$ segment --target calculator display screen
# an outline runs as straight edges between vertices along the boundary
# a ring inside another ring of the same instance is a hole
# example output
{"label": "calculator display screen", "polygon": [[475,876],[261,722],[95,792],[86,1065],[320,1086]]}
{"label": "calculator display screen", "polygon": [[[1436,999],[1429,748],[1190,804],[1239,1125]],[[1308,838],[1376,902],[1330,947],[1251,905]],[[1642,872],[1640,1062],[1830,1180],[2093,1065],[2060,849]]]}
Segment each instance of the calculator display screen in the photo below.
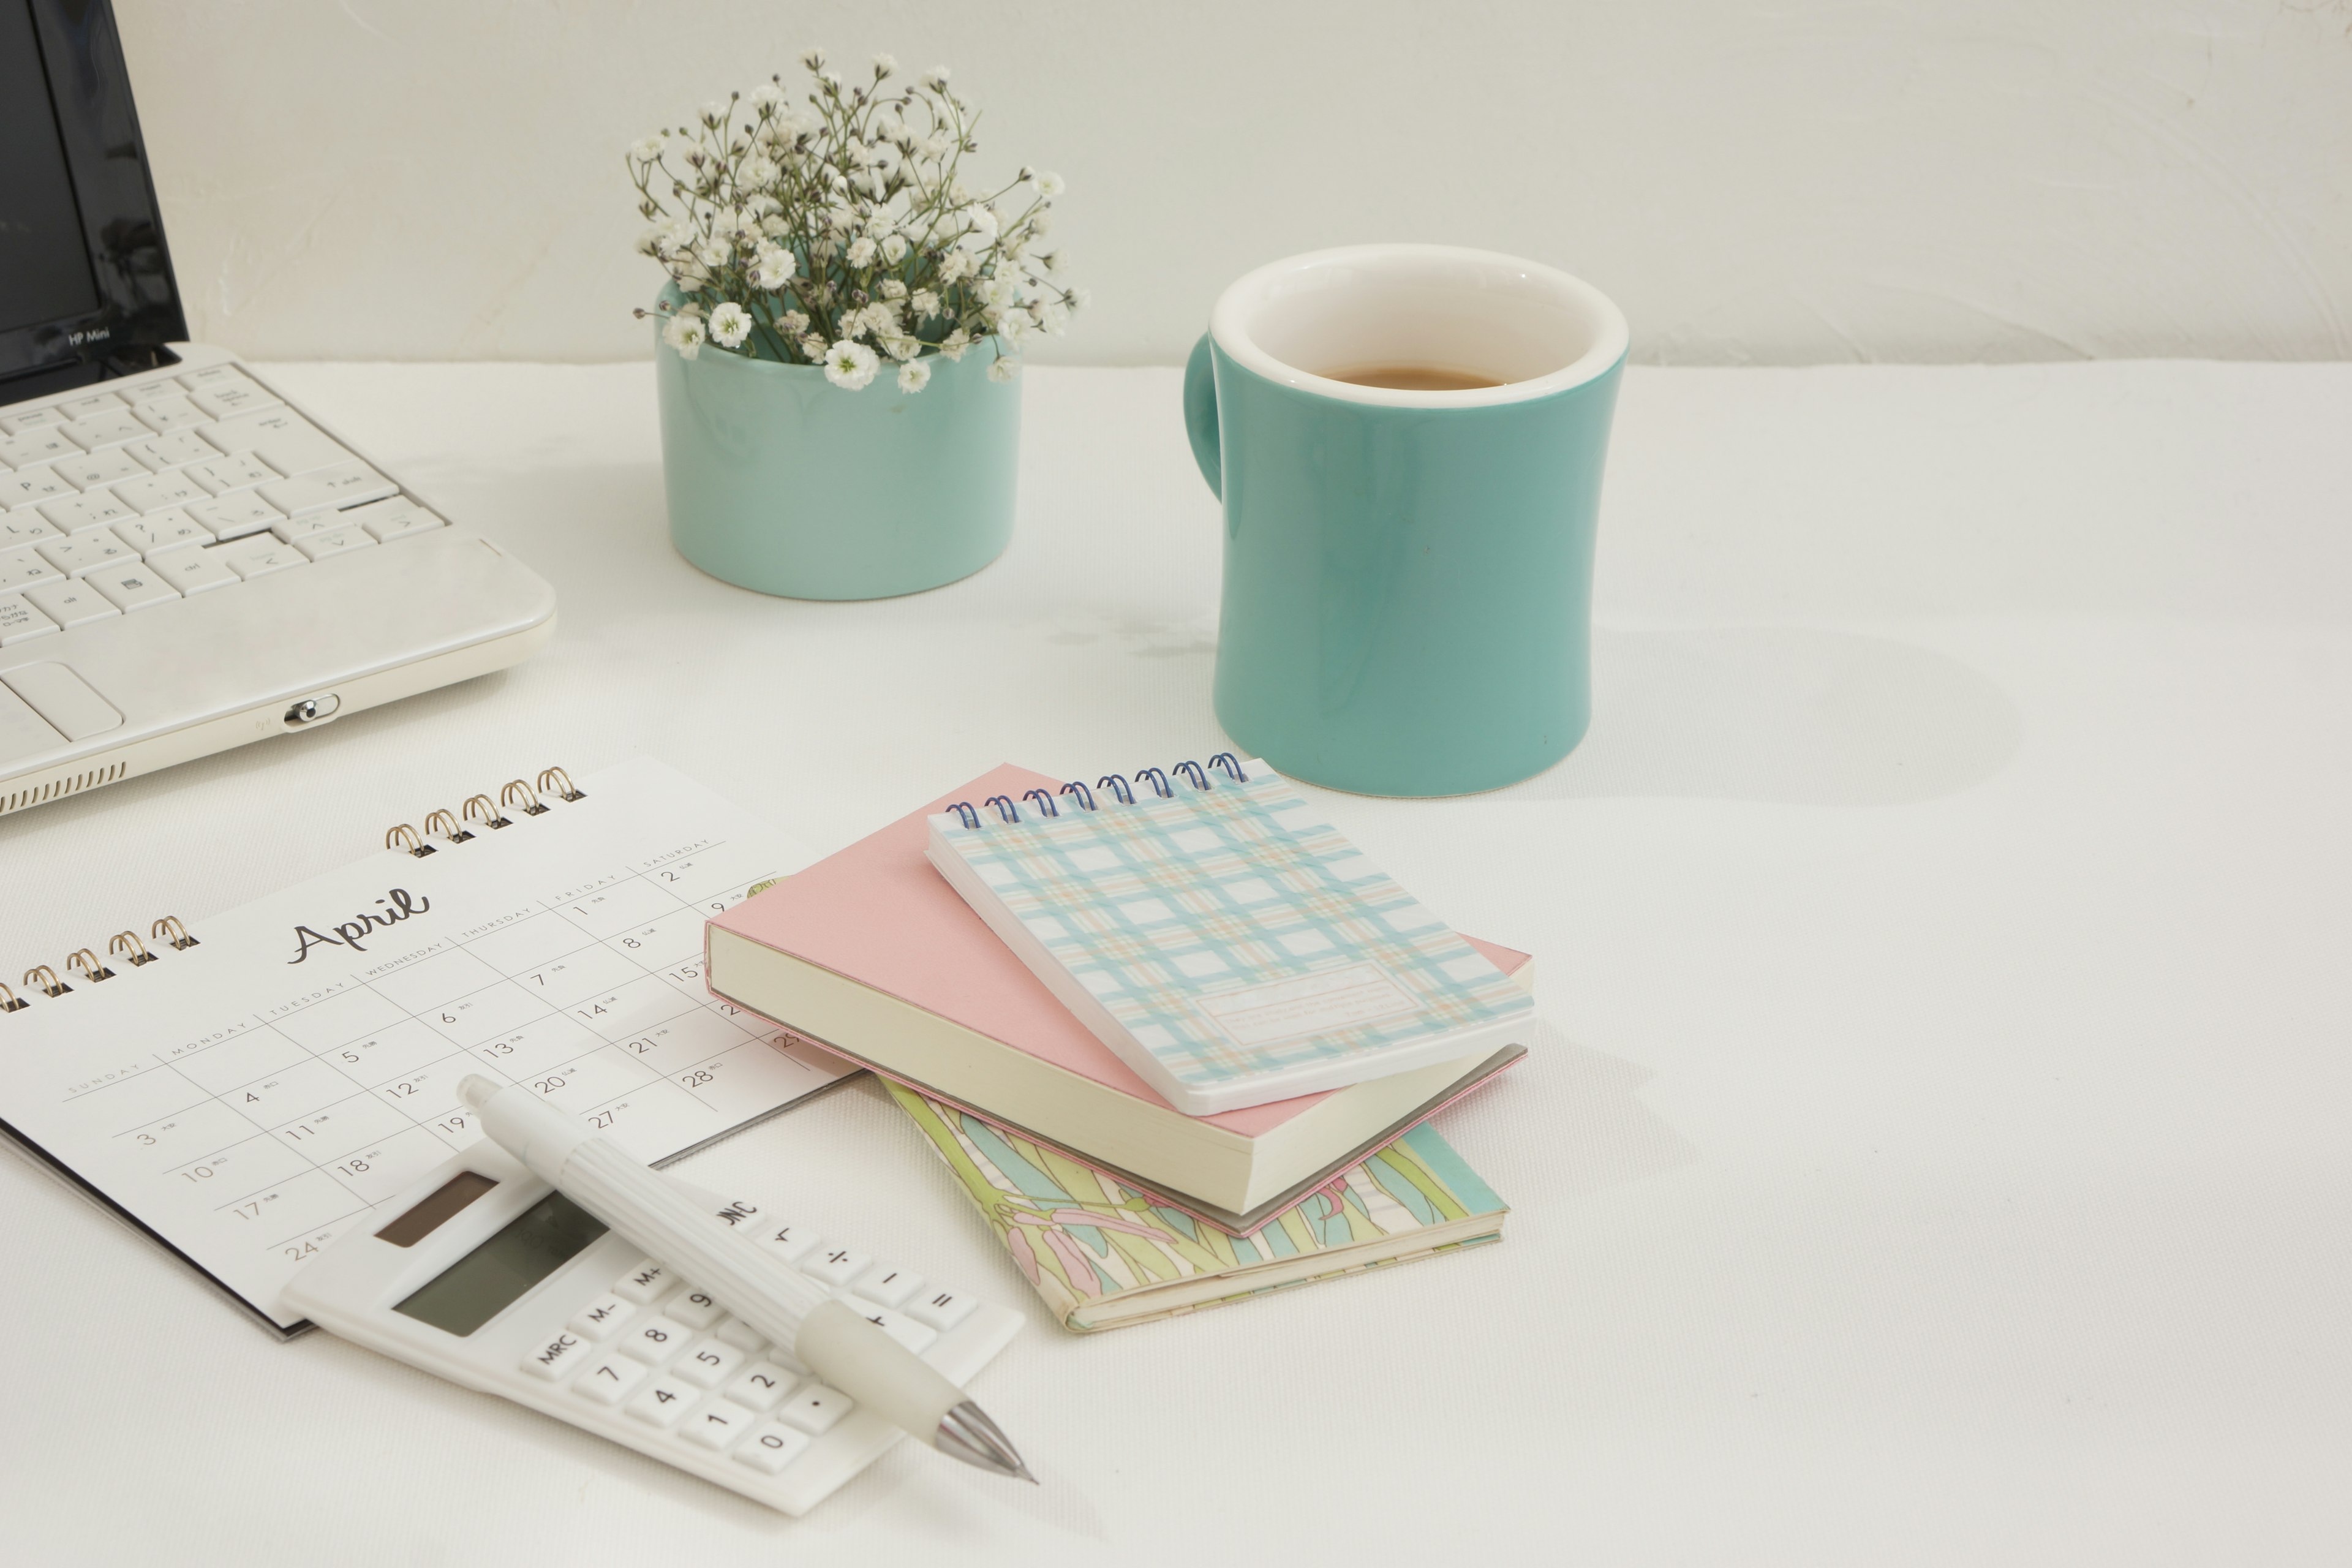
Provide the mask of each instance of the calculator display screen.
{"label": "calculator display screen", "polygon": [[394,1307],[394,1310],[456,1335],[467,1336],[603,1235],[608,1227],[556,1191],[540,1201],[441,1274]]}

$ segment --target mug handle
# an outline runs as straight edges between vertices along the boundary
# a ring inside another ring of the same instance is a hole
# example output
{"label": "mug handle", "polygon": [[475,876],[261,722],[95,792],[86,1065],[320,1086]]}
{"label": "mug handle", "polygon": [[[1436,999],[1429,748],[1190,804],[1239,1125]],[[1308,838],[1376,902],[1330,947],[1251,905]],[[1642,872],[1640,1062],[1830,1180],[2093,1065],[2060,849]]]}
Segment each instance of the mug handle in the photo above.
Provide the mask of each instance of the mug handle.
{"label": "mug handle", "polygon": [[1211,339],[1205,332],[1193,347],[1187,363],[1183,391],[1183,409],[1187,429],[1195,459],[1209,488],[1222,500],[1222,461]]}

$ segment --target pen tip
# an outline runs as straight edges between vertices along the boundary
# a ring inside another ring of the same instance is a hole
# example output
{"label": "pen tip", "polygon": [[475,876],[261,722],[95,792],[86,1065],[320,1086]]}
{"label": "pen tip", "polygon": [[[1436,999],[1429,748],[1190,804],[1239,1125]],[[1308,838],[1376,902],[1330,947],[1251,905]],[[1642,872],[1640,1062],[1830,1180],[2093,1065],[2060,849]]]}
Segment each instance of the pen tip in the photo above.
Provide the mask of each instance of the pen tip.
{"label": "pen tip", "polygon": [[976,1404],[967,1399],[953,1406],[941,1421],[934,1438],[934,1447],[959,1460],[992,1473],[1040,1484],[1004,1434]]}

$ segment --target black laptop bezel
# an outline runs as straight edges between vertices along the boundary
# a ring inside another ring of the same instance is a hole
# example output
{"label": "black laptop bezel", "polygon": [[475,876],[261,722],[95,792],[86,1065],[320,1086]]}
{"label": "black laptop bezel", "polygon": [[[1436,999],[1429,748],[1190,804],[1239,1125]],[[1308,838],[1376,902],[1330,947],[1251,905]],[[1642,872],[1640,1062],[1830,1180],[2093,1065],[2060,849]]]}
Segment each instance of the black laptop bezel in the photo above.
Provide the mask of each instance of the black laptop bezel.
{"label": "black laptop bezel", "polygon": [[100,302],[95,311],[0,331],[0,405],[25,395],[24,384],[66,384],[171,361],[155,351],[163,344],[186,341],[187,332],[110,0],[28,0]]}

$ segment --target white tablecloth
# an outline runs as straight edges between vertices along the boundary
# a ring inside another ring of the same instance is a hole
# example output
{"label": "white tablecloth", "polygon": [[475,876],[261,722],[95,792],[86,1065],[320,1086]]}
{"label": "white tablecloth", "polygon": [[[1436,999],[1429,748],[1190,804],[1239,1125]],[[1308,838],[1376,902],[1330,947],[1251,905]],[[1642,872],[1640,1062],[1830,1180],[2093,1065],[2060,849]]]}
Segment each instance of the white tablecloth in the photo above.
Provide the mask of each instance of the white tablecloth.
{"label": "white tablecloth", "polygon": [[[1036,1320],[975,1387],[1047,1478],[1039,1491],[991,1480],[907,1446],[797,1524],[576,1431],[329,1339],[271,1342],[173,1263],[15,1159],[0,1160],[8,1253],[0,1529],[15,1563],[795,1563],[1614,1562],[2341,1563],[2352,1555],[2352,1133],[2347,1015],[2352,757],[2352,366],[2106,365],[1631,374],[1604,505],[1594,731],[1561,767],[1513,791],[1443,804],[1331,798],[1333,818],[1462,929],[1537,952],[1549,1030],[1532,1061],[1440,1125],[1515,1207],[1502,1247],[1089,1340]],[[646,751],[829,844],[848,839],[1000,760],[1087,777],[1220,750],[1208,700],[1218,570],[1216,513],[1184,447],[1172,370],[1032,373],[1016,542],[993,568],[937,594],[865,605],[768,600],[698,575],[667,548],[646,367],[317,366],[272,370],[324,418],[551,578],[562,604],[556,646],[517,670],[0,821],[0,954],[21,966],[164,910],[199,918],[358,855],[392,822],[551,762],[580,771]],[[687,1167],[713,1184],[767,1193],[934,1276],[1024,1306],[1028,1292],[945,1172],[866,1083],[709,1152]]]}

